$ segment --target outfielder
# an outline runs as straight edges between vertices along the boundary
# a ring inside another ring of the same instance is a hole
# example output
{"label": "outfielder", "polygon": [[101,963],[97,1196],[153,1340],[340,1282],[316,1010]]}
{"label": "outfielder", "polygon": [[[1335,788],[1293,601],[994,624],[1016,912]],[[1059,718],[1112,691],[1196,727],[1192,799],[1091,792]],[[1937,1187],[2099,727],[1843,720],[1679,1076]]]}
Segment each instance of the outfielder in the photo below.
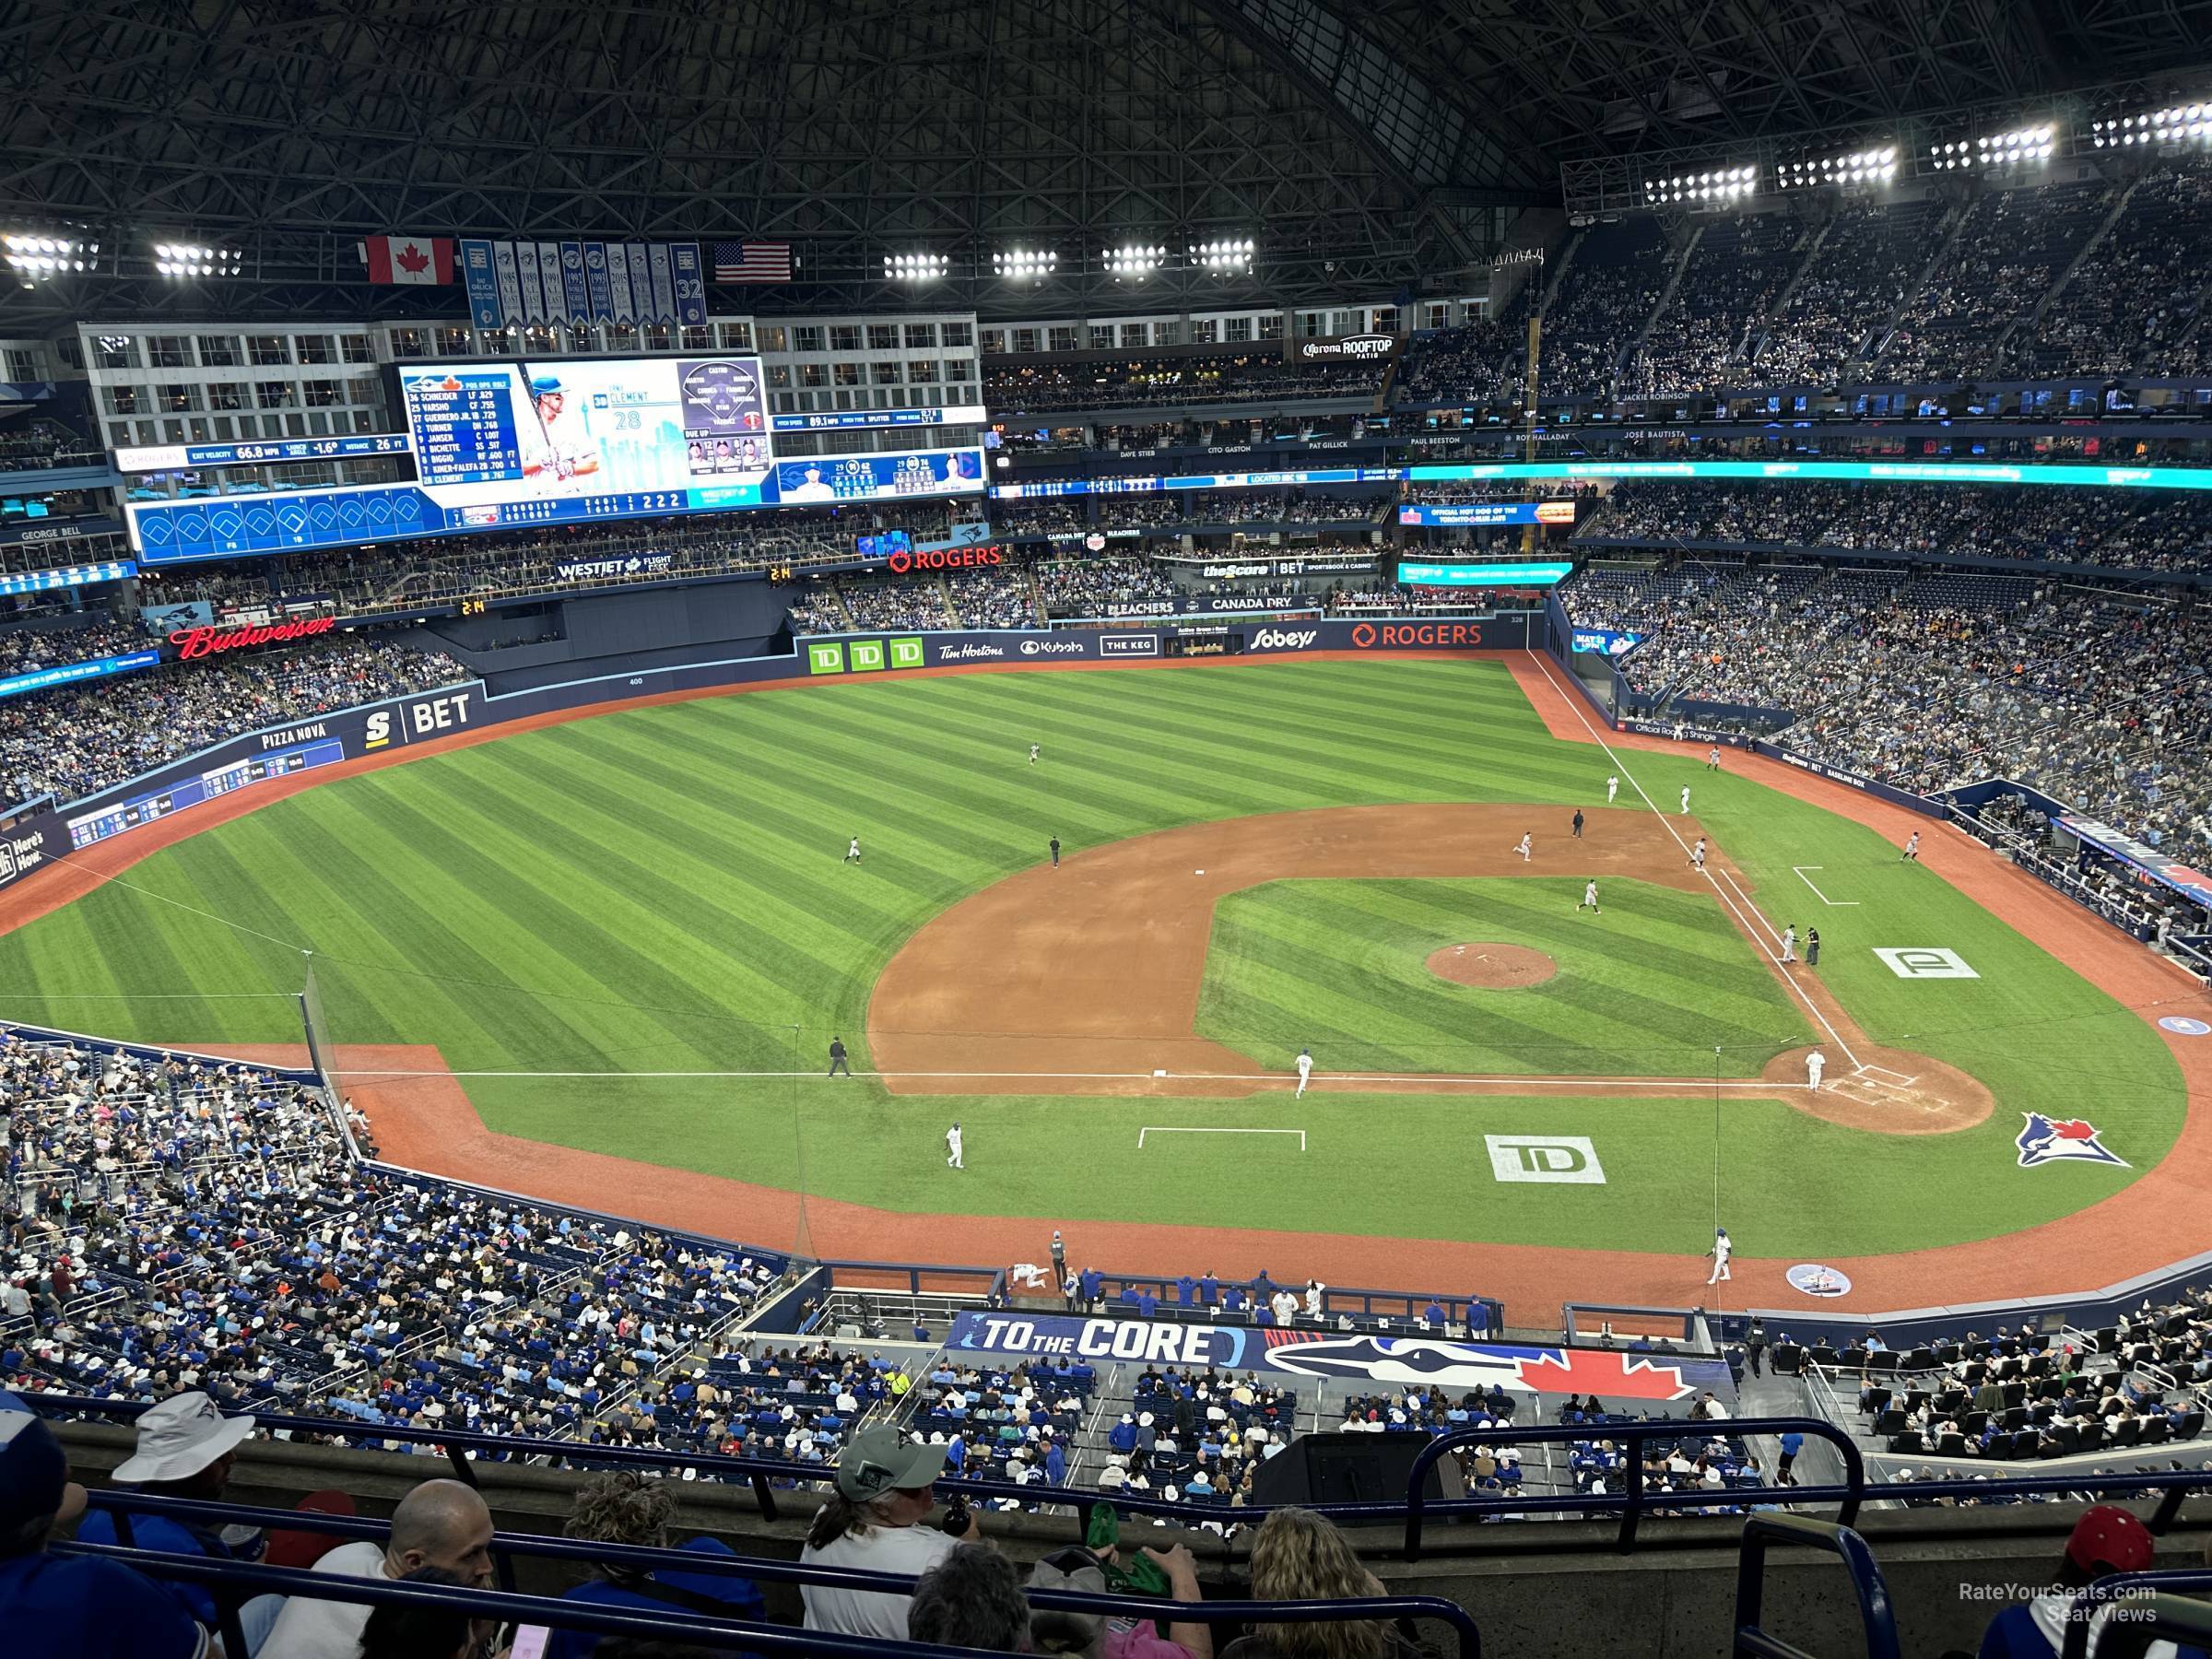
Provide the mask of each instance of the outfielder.
{"label": "outfielder", "polygon": [[1690,793],[1689,786],[1684,785],[1680,793],[1680,812],[1686,815],[1689,810]]}
{"label": "outfielder", "polygon": [[1917,862],[1921,835],[1916,830],[1910,837],[1901,855],[1901,861]]}
{"label": "outfielder", "polygon": [[1300,1080],[1294,1098],[1301,1098],[1308,1086],[1313,1064],[1310,1050],[1302,1048],[1295,1060]]}
{"label": "outfielder", "polygon": [[1618,775],[1609,775],[1606,782],[1606,803],[1609,806],[1614,803],[1619,782]]}
{"label": "outfielder", "polygon": [[1818,1048],[1808,1053],[1806,1061],[1808,1076],[1808,1088],[1816,1092],[1822,1088],[1822,1077],[1826,1063],[1824,1055]]}
{"label": "outfielder", "polygon": [[945,1139],[948,1148],[947,1166],[955,1170],[965,1170],[962,1159],[962,1131],[959,1124],[955,1120],[947,1133]]}
{"label": "outfielder", "polygon": [[1041,750],[1041,746],[1033,741],[1029,747],[1029,757],[1030,764],[1034,765],[1038,762]]}
{"label": "outfielder", "polygon": [[1590,908],[1594,913],[1603,913],[1599,909],[1596,883],[1593,879],[1586,882],[1583,899],[1577,908],[1578,912],[1583,908]]}
{"label": "outfielder", "polygon": [[1526,862],[1532,858],[1532,838],[1530,832],[1525,832],[1512,850]]}
{"label": "outfielder", "polygon": [[845,862],[849,863],[858,863],[862,859],[859,839],[855,836],[851,838]]}
{"label": "outfielder", "polygon": [[1721,767],[1721,751],[1716,744],[1709,749],[1707,764],[1707,770],[1711,771],[1718,771]]}
{"label": "outfielder", "polygon": [[1708,1281],[1709,1285],[1732,1278],[1729,1263],[1733,1245],[1724,1229],[1716,1229],[1716,1238],[1711,1253],[1713,1260],[1713,1268]]}

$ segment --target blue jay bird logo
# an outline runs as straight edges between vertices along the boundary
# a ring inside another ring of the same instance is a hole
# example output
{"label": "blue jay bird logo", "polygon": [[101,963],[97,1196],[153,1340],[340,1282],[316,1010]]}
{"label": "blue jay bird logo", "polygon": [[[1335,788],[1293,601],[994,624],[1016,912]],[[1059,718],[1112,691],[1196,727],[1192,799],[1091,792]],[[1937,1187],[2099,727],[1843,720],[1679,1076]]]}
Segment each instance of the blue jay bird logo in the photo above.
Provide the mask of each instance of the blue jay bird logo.
{"label": "blue jay bird logo", "polygon": [[2018,1168],[2031,1168],[2053,1161],[2070,1160],[2089,1161],[2121,1167],[2131,1167],[2103,1145],[2098,1130],[2085,1119],[2053,1120],[2040,1113],[2024,1112],[2025,1124],[2016,1141]]}

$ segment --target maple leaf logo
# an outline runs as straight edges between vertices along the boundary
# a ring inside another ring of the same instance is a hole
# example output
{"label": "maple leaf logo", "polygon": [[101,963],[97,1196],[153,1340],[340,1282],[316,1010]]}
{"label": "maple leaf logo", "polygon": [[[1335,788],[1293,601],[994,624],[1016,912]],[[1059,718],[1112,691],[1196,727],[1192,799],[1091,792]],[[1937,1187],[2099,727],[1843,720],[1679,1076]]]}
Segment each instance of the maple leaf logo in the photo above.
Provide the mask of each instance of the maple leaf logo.
{"label": "maple leaf logo", "polygon": [[2053,1133],[2061,1139],[2075,1140],[2093,1139],[2098,1133],[2088,1123],[2079,1120],[2058,1121],[2053,1124]]}
{"label": "maple leaf logo", "polygon": [[429,266],[429,257],[410,241],[396,256],[394,262],[397,266],[412,274],[419,274]]}

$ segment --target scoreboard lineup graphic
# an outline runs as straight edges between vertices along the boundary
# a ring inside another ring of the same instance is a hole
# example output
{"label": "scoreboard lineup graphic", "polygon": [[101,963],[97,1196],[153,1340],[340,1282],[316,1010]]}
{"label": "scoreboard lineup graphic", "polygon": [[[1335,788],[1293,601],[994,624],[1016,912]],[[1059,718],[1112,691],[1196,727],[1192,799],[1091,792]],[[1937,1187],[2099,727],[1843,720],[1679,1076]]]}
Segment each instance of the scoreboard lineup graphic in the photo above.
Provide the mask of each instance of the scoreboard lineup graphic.
{"label": "scoreboard lineup graphic", "polygon": [[954,448],[820,456],[778,456],[762,365],[757,355],[707,354],[660,358],[531,359],[401,365],[396,373],[418,474],[414,481],[129,505],[133,539],[147,566],[554,523],[831,502],[982,493],[985,483],[980,449]]}

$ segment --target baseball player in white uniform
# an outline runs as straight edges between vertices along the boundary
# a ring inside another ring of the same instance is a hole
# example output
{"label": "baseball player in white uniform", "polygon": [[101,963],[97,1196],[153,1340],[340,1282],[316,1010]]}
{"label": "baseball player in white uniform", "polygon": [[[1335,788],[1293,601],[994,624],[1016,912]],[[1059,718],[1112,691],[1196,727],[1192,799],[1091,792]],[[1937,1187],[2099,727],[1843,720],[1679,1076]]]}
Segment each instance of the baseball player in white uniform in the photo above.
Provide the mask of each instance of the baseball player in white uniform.
{"label": "baseball player in white uniform", "polygon": [[851,838],[845,862],[850,863],[855,863],[860,862],[862,856],[860,844],[857,836]]}
{"label": "baseball player in white uniform", "polygon": [[1808,1076],[1808,1087],[1816,1092],[1822,1088],[1822,1077],[1826,1063],[1824,1055],[1818,1048],[1808,1053],[1806,1061]]}
{"label": "baseball player in white uniform", "polygon": [[1689,810],[1690,792],[1689,787],[1686,785],[1680,791],[1680,813],[1687,814]]}
{"label": "baseball player in white uniform", "polygon": [[1697,841],[1692,851],[1690,862],[1692,867],[1702,872],[1704,868],[1706,851],[1706,840],[1701,835]]}
{"label": "baseball player in white uniform", "polygon": [[956,1170],[964,1170],[962,1156],[963,1138],[960,1124],[956,1121],[951,1125],[945,1137],[948,1149],[947,1166]]}
{"label": "baseball player in white uniform", "polygon": [[524,475],[542,492],[574,492],[591,488],[591,476],[598,473],[601,465],[595,443],[583,429],[583,418],[565,415],[566,390],[558,374],[541,374],[532,379],[529,390],[535,415],[535,432],[524,427],[517,429]]}
{"label": "baseball player in white uniform", "polygon": [[1909,861],[1917,862],[1921,837],[1920,833],[1916,830],[1910,837],[1900,861]]}
{"label": "baseball player in white uniform", "polygon": [[1613,804],[1618,792],[1619,780],[1617,775],[1609,775],[1606,782],[1606,802],[1608,806]]}
{"label": "baseball player in white uniform", "polygon": [[1720,770],[1722,758],[1720,749],[1717,745],[1710,747],[1707,761],[1707,770],[1716,771]]}
{"label": "baseball player in white uniform", "polygon": [[1032,766],[1036,764],[1039,759],[1041,748],[1039,744],[1032,742],[1029,747],[1029,757],[1030,762]]}
{"label": "baseball player in white uniform", "polygon": [[1294,1098],[1301,1098],[1307,1088],[1313,1065],[1310,1050],[1302,1048],[1295,1060],[1300,1080]]}
{"label": "baseball player in white uniform", "polygon": [[1530,832],[1525,832],[1513,850],[1513,851],[1526,862],[1532,858],[1532,838]]}
{"label": "baseball player in white uniform", "polygon": [[1796,935],[1794,924],[1787,924],[1781,938],[1782,947],[1780,959],[1783,964],[1795,961],[1794,947]]}
{"label": "baseball player in white uniform", "polygon": [[1586,907],[1592,909],[1594,912],[1602,913],[1599,908],[1596,883],[1593,879],[1586,882],[1583,899],[1577,907],[1578,911]]}
{"label": "baseball player in white uniform", "polygon": [[1717,1229],[1715,1241],[1712,1250],[1713,1267],[1708,1281],[1709,1285],[1731,1278],[1730,1261],[1733,1246],[1725,1229]]}

